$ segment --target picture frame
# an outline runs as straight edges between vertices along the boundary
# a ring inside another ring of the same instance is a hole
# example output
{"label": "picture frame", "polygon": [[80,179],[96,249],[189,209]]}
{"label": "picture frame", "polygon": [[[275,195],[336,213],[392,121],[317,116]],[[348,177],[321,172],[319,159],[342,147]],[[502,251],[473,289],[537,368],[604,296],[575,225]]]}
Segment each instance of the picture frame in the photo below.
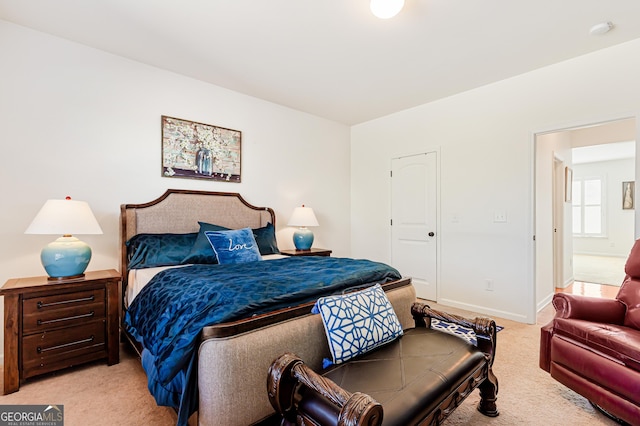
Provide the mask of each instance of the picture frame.
{"label": "picture frame", "polygon": [[241,131],[162,115],[161,120],[162,138],[162,176],[169,177],[200,179],[229,182],[241,182],[241,145],[242,135]]}
{"label": "picture frame", "polygon": [[622,183],[622,210],[630,210],[634,209],[635,205],[635,181],[626,181]]}
{"label": "picture frame", "polygon": [[569,167],[565,167],[565,186],[564,190],[565,194],[565,202],[571,202],[572,200],[572,190],[573,176],[573,172],[571,168]]}

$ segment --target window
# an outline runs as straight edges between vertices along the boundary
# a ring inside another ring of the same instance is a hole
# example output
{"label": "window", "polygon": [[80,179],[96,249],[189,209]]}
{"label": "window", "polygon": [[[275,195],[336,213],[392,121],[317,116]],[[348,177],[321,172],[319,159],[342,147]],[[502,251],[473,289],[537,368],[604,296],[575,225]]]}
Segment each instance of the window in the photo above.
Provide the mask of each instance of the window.
{"label": "window", "polygon": [[604,185],[604,181],[603,177],[574,177],[572,188],[573,197],[572,201],[573,227],[573,232],[574,236],[605,236],[605,226],[604,195],[603,191]]}

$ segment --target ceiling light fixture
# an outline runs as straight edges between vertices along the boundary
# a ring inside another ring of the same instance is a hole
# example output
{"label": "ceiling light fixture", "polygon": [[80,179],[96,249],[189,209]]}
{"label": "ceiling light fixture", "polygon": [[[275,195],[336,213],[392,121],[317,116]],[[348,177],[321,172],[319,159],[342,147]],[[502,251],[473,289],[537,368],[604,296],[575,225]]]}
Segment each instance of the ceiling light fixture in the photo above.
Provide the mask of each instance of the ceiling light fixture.
{"label": "ceiling light fixture", "polygon": [[404,0],[371,0],[370,5],[371,12],[377,17],[381,19],[388,19],[393,17],[399,13],[402,9],[404,5]]}
{"label": "ceiling light fixture", "polygon": [[590,28],[589,33],[591,35],[601,35],[606,33],[610,31],[614,26],[612,22],[604,22],[595,25]]}

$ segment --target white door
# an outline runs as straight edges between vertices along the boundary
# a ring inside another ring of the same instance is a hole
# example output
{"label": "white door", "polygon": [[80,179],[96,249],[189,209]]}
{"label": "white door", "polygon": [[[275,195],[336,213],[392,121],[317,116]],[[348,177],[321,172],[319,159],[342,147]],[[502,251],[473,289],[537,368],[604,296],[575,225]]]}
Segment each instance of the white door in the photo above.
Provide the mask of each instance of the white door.
{"label": "white door", "polygon": [[418,297],[435,301],[437,300],[436,264],[437,244],[437,180],[437,153],[432,152],[423,154],[392,159],[391,187],[392,215],[392,264],[404,277],[411,277]]}

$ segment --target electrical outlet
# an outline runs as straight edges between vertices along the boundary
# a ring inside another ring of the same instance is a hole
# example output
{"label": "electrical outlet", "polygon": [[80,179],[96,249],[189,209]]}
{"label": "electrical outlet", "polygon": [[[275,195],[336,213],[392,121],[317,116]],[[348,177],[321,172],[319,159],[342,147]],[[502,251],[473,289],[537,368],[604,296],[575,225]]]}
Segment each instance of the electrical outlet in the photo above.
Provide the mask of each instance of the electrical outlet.
{"label": "electrical outlet", "polygon": [[497,223],[507,222],[507,215],[506,211],[502,210],[498,210],[494,211],[494,222]]}
{"label": "electrical outlet", "polygon": [[492,279],[486,279],[485,282],[485,290],[488,291],[493,291],[494,289],[494,283]]}

